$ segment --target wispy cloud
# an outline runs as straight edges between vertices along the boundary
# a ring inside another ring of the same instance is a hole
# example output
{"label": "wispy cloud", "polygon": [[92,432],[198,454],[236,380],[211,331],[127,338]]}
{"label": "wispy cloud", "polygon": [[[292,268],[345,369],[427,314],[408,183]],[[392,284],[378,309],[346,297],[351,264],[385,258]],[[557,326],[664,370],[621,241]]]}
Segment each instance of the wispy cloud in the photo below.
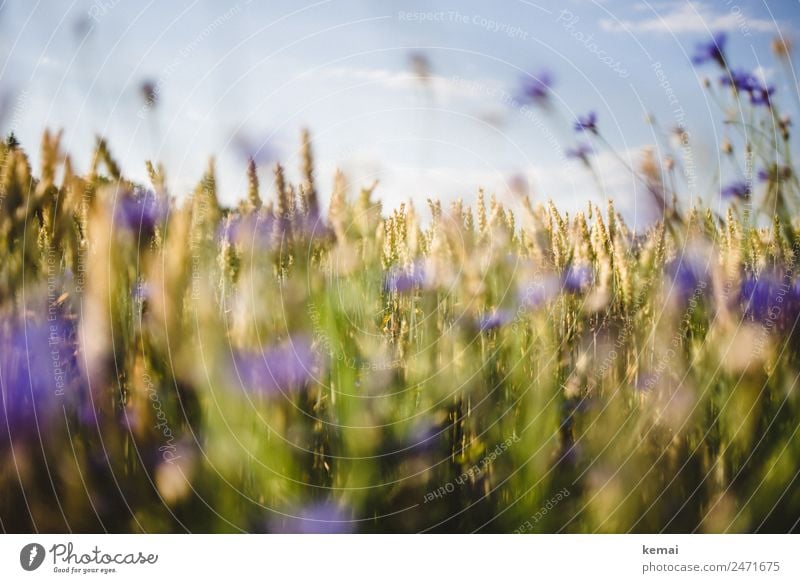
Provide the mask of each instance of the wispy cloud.
{"label": "wispy cloud", "polygon": [[714,4],[687,1],[689,2],[653,3],[649,4],[656,13],[649,18],[618,20],[606,18],[600,20],[600,27],[605,31],[644,33],[650,32],[679,34],[692,33],[704,33],[710,31],[739,31],[745,34],[756,32],[777,32],[780,23],[774,21],[751,16],[738,6],[734,6],[723,8],[721,4],[717,8]]}
{"label": "wispy cloud", "polygon": [[[341,66],[337,67],[326,67],[313,73],[314,76],[321,76],[322,78],[334,80],[338,79],[353,83],[374,84],[390,88],[400,88],[404,89],[413,88],[419,81],[417,77],[410,72],[404,71],[397,71],[380,68],[366,68],[346,66]],[[312,76],[311,72],[307,76]]]}
{"label": "wispy cloud", "polygon": [[500,87],[497,81],[489,79],[467,79],[430,74],[423,82],[418,75],[412,71],[394,70],[383,68],[368,68],[347,66],[327,67],[304,75],[309,78],[321,78],[333,81],[340,81],[349,84],[374,86],[392,90],[409,91],[417,91],[427,88],[433,91],[437,98],[449,102],[455,99],[475,99],[478,95],[478,87],[482,87],[486,91],[499,91]]}

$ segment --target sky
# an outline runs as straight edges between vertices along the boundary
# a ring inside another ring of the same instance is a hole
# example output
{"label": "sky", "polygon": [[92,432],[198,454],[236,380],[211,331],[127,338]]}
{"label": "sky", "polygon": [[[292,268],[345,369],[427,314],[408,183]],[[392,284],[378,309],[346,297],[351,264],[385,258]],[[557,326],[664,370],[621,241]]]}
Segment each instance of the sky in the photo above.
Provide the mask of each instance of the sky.
{"label": "sky", "polygon": [[[653,209],[625,165],[635,166],[644,147],[653,146],[663,155],[669,129],[680,123],[690,128],[691,145],[679,151],[692,159],[693,181],[686,180],[686,195],[719,205],[719,168],[725,178],[735,178],[736,169],[720,164],[717,145],[727,136],[719,106],[703,86],[703,77],[719,78],[713,66],[694,67],[691,61],[696,46],[718,32],[726,32],[728,60],[776,84],[787,111],[798,112],[797,85],[771,54],[770,43],[779,34],[792,38],[800,21],[800,3],[734,0],[704,1],[473,1],[286,0],[222,2],[183,0],[167,2],[120,0],[0,0],[0,131],[14,132],[36,162],[39,137],[45,128],[64,130],[63,146],[79,169],[86,169],[96,135],[105,136],[128,177],[146,182],[145,158],[164,162],[172,195],[183,197],[200,179],[211,155],[216,159],[222,201],[232,205],[245,194],[245,159],[256,154],[262,183],[271,183],[271,165],[277,157],[296,175],[301,127],[312,131],[319,183],[326,188],[336,168],[343,170],[354,190],[379,179],[377,194],[389,208],[407,199],[422,208],[427,197],[474,199],[478,186],[506,201],[514,197],[512,185],[525,184],[536,201],[550,198],[567,211],[611,197],[634,223],[645,222]],[[595,138],[594,174],[563,153],[588,137],[573,132],[574,119],[590,110],[597,112],[603,143]],[[522,80],[548,69],[554,78],[549,107],[525,107],[517,100]],[[154,88],[156,104],[148,107],[141,89],[146,82]]]}

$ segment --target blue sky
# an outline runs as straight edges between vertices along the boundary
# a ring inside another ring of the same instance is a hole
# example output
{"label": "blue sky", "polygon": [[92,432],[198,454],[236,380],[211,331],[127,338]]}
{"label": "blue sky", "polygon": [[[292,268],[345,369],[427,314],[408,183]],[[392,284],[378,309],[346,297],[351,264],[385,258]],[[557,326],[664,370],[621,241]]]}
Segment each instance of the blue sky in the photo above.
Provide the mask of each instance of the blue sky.
{"label": "blue sky", "polygon": [[[223,200],[231,204],[244,192],[244,144],[264,145],[295,168],[300,127],[312,129],[321,184],[326,185],[335,168],[342,168],[354,185],[380,180],[379,194],[391,205],[410,198],[419,206],[429,196],[472,198],[478,185],[508,200],[510,177],[524,176],[538,200],[552,198],[569,210],[583,205],[587,197],[613,196],[630,217],[647,216],[633,180],[608,153],[596,156],[600,185],[576,162],[565,160],[563,151],[579,139],[570,128],[575,116],[595,109],[605,138],[633,164],[641,148],[658,140],[643,117],[650,112],[666,130],[680,121],[675,111],[682,110],[692,134],[691,154],[698,172],[697,188],[709,200],[718,143],[724,136],[718,111],[701,84],[702,75],[719,76],[712,66],[695,70],[690,61],[696,43],[708,40],[713,32],[727,31],[729,61],[754,70],[776,84],[790,107],[798,103],[768,47],[778,31],[792,36],[800,17],[799,3],[733,0],[632,2],[628,1],[372,1],[360,0],[240,2],[96,0],[92,2],[0,0],[0,130],[14,130],[35,160],[39,136],[45,127],[65,129],[65,146],[79,167],[85,169],[95,134],[105,135],[128,175],[144,180],[143,159],[161,159],[167,167],[172,193],[181,196],[198,181],[210,155],[217,157]],[[552,110],[527,114],[508,102],[517,93],[521,77],[548,67],[556,77]],[[145,108],[140,89],[145,80],[155,84],[159,101],[154,109]],[[412,71],[411,54],[423,54],[431,69],[426,83]],[[270,181],[267,163],[261,169],[262,182]]]}

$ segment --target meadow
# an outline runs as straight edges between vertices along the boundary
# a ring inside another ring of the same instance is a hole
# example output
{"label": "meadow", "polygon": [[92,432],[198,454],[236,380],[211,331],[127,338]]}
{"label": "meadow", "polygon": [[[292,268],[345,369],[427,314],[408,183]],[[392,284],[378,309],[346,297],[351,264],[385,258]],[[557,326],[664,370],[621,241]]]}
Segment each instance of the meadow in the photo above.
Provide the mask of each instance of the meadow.
{"label": "meadow", "polygon": [[[695,64],[709,75],[709,88],[721,101],[727,137],[718,154],[745,167],[740,180],[715,187],[724,209],[686,203],[683,149],[665,145],[645,150],[629,169],[660,219],[635,232],[609,201],[570,215],[520,186],[510,203],[478,190],[465,201],[383,208],[379,185],[355,186],[338,173],[331,193],[318,191],[310,133],[302,133],[300,180],[291,184],[282,166],[247,168],[248,188],[235,208],[221,206],[213,161],[192,194],[169,192],[165,167],[147,161],[148,185],[127,179],[106,142],[99,137],[89,170],[77,173],[56,132],[43,135],[37,170],[13,135],[0,144],[0,377],[3,413],[0,440],[0,525],[5,532],[790,532],[800,524],[800,416],[798,319],[800,315],[800,190],[792,159],[791,121],[780,112],[774,89],[728,64],[721,35],[698,48]],[[590,113],[574,121],[579,141],[566,152],[591,173],[595,151],[608,148],[597,115]],[[552,111],[551,77],[544,73],[527,77],[519,91],[520,106]],[[788,59],[789,45],[775,45],[777,59]]]}

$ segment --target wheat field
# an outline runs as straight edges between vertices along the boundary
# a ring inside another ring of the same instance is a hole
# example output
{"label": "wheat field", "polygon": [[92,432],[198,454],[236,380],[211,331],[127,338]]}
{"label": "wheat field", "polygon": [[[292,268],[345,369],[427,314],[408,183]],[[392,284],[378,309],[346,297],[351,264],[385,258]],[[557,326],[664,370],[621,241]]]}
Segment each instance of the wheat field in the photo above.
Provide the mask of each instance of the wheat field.
{"label": "wheat field", "polygon": [[[752,115],[758,133],[743,132],[741,146],[721,145],[722,156],[752,155],[763,170],[756,197],[753,183],[727,185],[725,210],[684,201],[670,176],[682,160],[645,151],[633,172],[661,218],[635,231],[609,201],[572,213],[521,189],[506,203],[476,187],[461,200],[383,207],[379,184],[356,185],[339,172],[329,193],[319,191],[309,132],[300,136],[300,179],[292,183],[280,163],[266,169],[251,161],[239,206],[221,206],[213,160],[192,193],[169,192],[166,168],[148,161],[149,184],[128,180],[104,139],[98,139],[90,168],[79,174],[56,131],[42,136],[39,168],[32,168],[24,146],[11,135],[0,147],[0,382],[2,397],[0,526],[6,532],[796,532],[800,518],[800,416],[798,319],[800,315],[798,184],[791,160],[791,130],[768,89],[733,71],[714,45],[699,57],[722,71],[719,91]],[[523,90],[534,106],[548,95],[541,78]],[[598,121],[593,114],[577,121],[577,131],[599,138]],[[580,146],[569,154],[591,170],[591,149]]]}

